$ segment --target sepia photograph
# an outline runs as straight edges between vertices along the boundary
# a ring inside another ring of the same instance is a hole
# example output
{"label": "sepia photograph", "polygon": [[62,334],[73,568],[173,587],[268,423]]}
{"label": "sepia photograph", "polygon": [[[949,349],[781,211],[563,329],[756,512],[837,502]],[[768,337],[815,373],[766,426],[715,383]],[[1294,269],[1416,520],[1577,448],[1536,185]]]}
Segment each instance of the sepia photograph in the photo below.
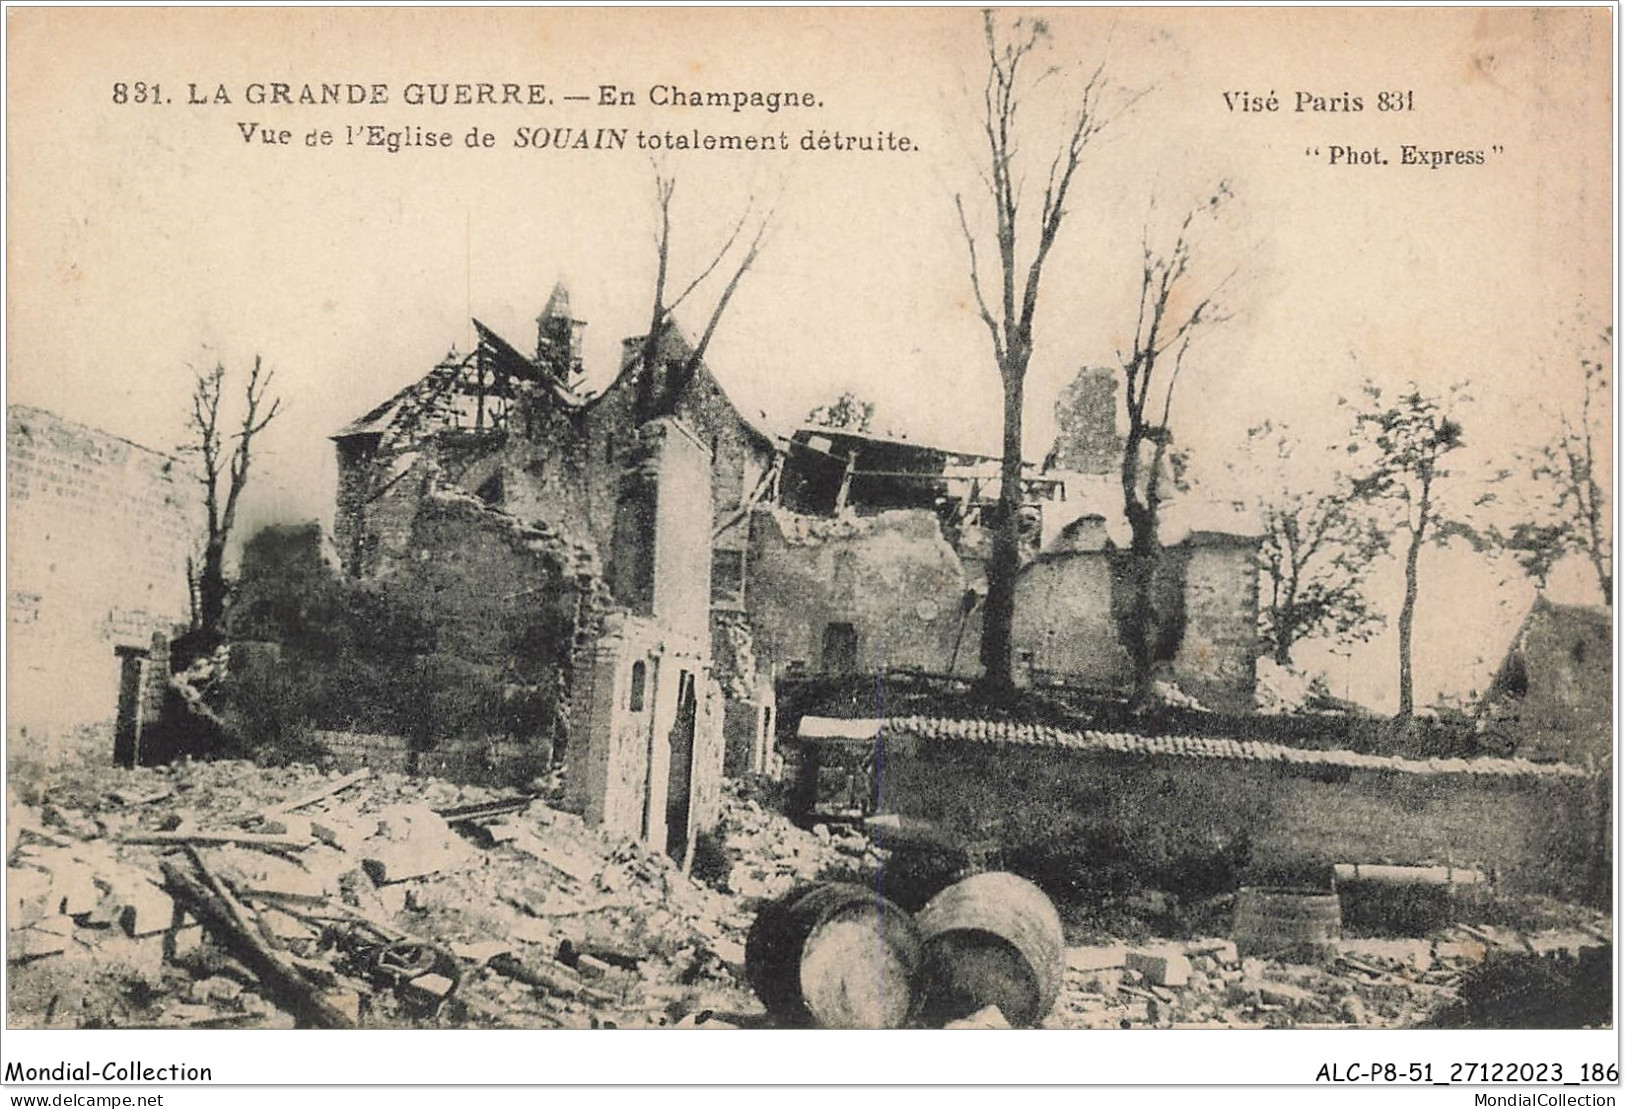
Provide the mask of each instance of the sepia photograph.
{"label": "sepia photograph", "polygon": [[[5,1086],[20,1088],[319,1083],[923,1081],[1617,1086],[1613,572],[1616,12],[1612,7],[992,8],[11,8],[6,13]],[[768,1061],[838,1042],[830,1030],[873,1032],[852,1072],[770,1076]],[[642,1032],[670,1069],[632,1079],[591,1030]],[[484,1030],[454,1065],[427,1035],[381,1047],[364,1034]],[[246,1033],[324,1030],[298,1065]],[[939,1031],[1029,1030],[972,1054]],[[1482,1049],[1485,1030],[1564,1031]],[[762,1053],[726,1078],[702,1061]],[[678,1031],[797,1031],[721,1041]],[[519,1069],[531,1052],[557,1053],[546,1075]]]}

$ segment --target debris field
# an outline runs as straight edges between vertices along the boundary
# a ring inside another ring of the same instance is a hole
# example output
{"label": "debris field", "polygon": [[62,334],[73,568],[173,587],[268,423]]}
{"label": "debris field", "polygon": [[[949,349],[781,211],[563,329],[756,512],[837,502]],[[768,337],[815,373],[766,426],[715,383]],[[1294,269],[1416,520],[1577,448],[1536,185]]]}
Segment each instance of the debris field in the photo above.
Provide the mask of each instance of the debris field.
{"label": "debris field", "polygon": [[[538,781],[527,794],[363,770],[343,775],[302,766],[264,768],[238,761],[186,762],[151,769],[81,768],[12,784],[8,798],[6,891],[10,1021],[16,1027],[71,1028],[312,1027],[725,1028],[774,1026],[746,977],[746,939],[762,906],[829,875],[875,883],[888,855],[861,831],[840,825],[800,829],[730,785],[725,795],[719,857],[707,860],[705,883],[631,839],[606,837],[556,805],[557,781]],[[1331,957],[1309,965],[1243,956],[1228,937],[1066,946],[1057,1000],[1038,1025],[1049,1028],[1410,1027],[1456,1003],[1464,977],[1503,953],[1575,952],[1609,942],[1607,918],[1570,914],[1559,927],[1532,932],[1451,924],[1422,939],[1342,939]],[[999,1008],[987,1005],[948,1027],[1008,1027]]]}

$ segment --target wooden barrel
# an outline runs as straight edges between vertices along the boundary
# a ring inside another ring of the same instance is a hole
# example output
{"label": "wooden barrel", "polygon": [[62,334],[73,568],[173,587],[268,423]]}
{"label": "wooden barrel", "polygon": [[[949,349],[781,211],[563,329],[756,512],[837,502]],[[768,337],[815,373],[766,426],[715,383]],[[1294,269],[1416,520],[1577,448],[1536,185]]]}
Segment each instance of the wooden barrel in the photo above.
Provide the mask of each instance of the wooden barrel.
{"label": "wooden barrel", "polygon": [[800,887],[760,910],[746,940],[746,972],[752,988],[779,1023],[796,1027],[872,1029],[901,1027],[911,1015],[922,957],[919,934],[907,913],[866,886],[841,883],[823,883]]}
{"label": "wooden barrel", "polygon": [[1308,962],[1322,961],[1334,956],[1341,929],[1341,908],[1337,894],[1328,890],[1245,886],[1237,891],[1232,936],[1240,953]]}
{"label": "wooden barrel", "polygon": [[1052,902],[1036,885],[1012,873],[988,872],[971,876],[939,892],[915,917],[925,946],[922,1015],[934,1027],[996,1004],[1012,1027],[1036,1026],[1051,1010],[1059,993],[1065,966],[1065,949],[1060,918]]}

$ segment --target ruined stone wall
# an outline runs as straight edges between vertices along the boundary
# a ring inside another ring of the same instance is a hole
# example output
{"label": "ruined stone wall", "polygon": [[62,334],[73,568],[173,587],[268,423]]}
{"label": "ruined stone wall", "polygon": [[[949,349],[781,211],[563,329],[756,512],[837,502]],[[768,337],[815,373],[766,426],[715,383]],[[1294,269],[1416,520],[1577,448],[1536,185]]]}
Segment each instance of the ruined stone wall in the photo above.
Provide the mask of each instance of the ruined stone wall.
{"label": "ruined stone wall", "polygon": [[[579,663],[571,710],[573,749],[567,772],[567,790],[589,824],[601,826],[606,832],[644,839],[656,850],[668,849],[666,820],[674,783],[689,796],[691,831],[714,827],[719,811],[723,755],[720,711],[716,710],[714,687],[706,675],[705,643],[670,634],[652,620],[616,614],[607,620],[604,633]],[[685,675],[695,686],[697,700],[693,754],[689,764],[673,769],[672,732],[677,723]]]}
{"label": "ruined stone wall", "polygon": [[1054,467],[1086,474],[1109,474],[1122,463],[1123,439],[1117,434],[1118,376],[1116,371],[1103,367],[1084,367],[1063,391],[1055,406],[1057,433],[1054,445]]}
{"label": "ruined stone wall", "polygon": [[[929,510],[897,510],[870,516],[833,519],[802,517],[786,512],[763,511],[753,514],[750,557],[754,584],[748,598],[758,656],[771,658],[781,674],[798,668],[809,674],[823,671],[827,629],[834,625],[849,625],[856,639],[847,670],[872,672],[880,667],[912,667],[934,672],[947,671],[959,628],[961,601],[968,584],[960,561],[942,534],[938,517]],[[977,644],[968,628],[960,649],[961,663],[976,658]]]}
{"label": "ruined stone wall", "polygon": [[702,672],[698,677],[698,711],[689,784],[690,806],[689,825],[689,842],[685,850],[685,858],[691,858],[694,836],[715,830],[721,818],[726,740],[723,727],[726,702],[719,686]]}
{"label": "ruined stone wall", "polygon": [[483,663],[512,666],[518,672],[543,673],[569,664],[576,614],[584,606],[591,612],[596,563],[591,554],[545,526],[524,523],[460,493],[440,491],[422,498],[413,521],[410,555],[401,575],[417,585],[425,615],[436,629],[438,650]]}
{"label": "ruined stone wall", "polygon": [[1257,876],[1306,871],[1330,863],[1450,864],[1489,871],[1508,890],[1582,898],[1595,878],[1588,850],[1595,821],[1606,829],[1608,818],[1587,801],[1587,779],[1452,773],[1422,775],[1225,759],[1162,757],[887,737],[881,760],[881,792],[887,811],[934,821],[1012,852],[1037,844],[1116,845],[1121,853],[1164,863],[1230,854]]}
{"label": "ruined stone wall", "polygon": [[1515,702],[1515,734],[1520,752],[1580,762],[1605,759],[1611,751],[1612,685],[1609,661],[1612,647],[1610,622],[1604,614],[1555,606],[1537,605],[1518,648],[1527,687],[1523,696]]}
{"label": "ruined stone wall", "polygon": [[[748,544],[749,523],[739,510],[772,464],[773,450],[747,428],[709,371],[703,367],[678,399],[673,413],[707,452],[710,487],[712,547],[720,551],[742,552]],[[635,425],[636,375],[625,372],[583,413],[585,477],[584,511],[591,520],[608,521],[614,513],[619,477],[637,444]],[[713,597],[716,607],[733,610],[743,607],[736,591],[725,589]],[[607,524],[598,524],[601,542],[609,540]],[[748,582],[751,574],[747,564],[743,581]]]}
{"label": "ruined stone wall", "polygon": [[1250,712],[1256,686],[1258,578],[1255,559],[1256,547],[1251,541],[1226,537],[1214,542],[1190,543],[1184,569],[1185,632],[1174,662],[1174,675],[1181,689],[1216,711]]}
{"label": "ruined stone wall", "polygon": [[1090,687],[1115,688],[1132,672],[1130,660],[1120,641],[1112,610],[1113,576],[1110,558],[1105,550],[1043,556],[1023,569],[1018,579],[1011,638],[1018,658],[1030,651],[1035,680],[1063,680]]}
{"label": "ruined stone wall", "polygon": [[[549,393],[535,390],[522,398],[500,453],[501,508],[525,521],[543,521],[577,543],[603,552],[608,550],[615,503],[613,476],[591,465],[591,444],[583,437],[581,414],[563,410]],[[486,475],[481,472],[458,484],[473,493]]]}
{"label": "ruined stone wall", "polygon": [[645,445],[653,452],[658,470],[653,539],[658,553],[653,569],[653,614],[663,625],[685,636],[704,641],[710,640],[711,522],[704,513],[695,511],[695,503],[704,504],[711,487],[712,474],[710,452],[687,428],[674,420],[661,420],[645,426],[641,433]]}
{"label": "ruined stone wall", "polygon": [[[1220,537],[1167,548],[1159,571],[1157,604],[1170,642],[1177,636],[1167,674],[1184,691],[1214,710],[1250,712],[1255,684],[1257,579],[1252,541],[1237,537]],[[1023,569],[1018,579],[1012,636],[1018,659],[1030,653],[1035,681],[1059,681],[1103,690],[1124,689],[1133,683],[1133,666],[1121,640],[1117,618],[1131,603],[1121,550],[1072,550],[1043,555]]]}
{"label": "ruined stone wall", "polygon": [[186,563],[200,532],[195,483],[181,461],[32,407],[8,408],[8,524],[7,528],[8,614],[7,710],[10,730],[44,738],[78,725],[112,722],[117,708],[121,668],[115,648],[151,649],[155,632],[166,636],[191,618]]}

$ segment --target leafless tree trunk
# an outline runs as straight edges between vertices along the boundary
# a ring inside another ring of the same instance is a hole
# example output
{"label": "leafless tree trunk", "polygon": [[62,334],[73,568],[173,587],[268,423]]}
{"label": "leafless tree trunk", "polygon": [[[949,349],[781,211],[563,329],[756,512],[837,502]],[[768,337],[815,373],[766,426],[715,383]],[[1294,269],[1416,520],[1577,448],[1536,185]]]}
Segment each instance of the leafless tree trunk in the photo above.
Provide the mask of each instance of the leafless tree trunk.
{"label": "leafless tree trunk", "polygon": [[198,479],[203,488],[207,531],[196,585],[197,595],[196,629],[207,643],[217,643],[224,635],[224,618],[228,589],[224,568],[227,545],[235,523],[239,499],[249,477],[255,437],[277,416],[281,399],[267,396],[274,373],[262,370],[261,358],[257,355],[245,388],[245,409],[239,428],[228,436],[221,424],[220,406],[226,371],[222,363],[196,376],[189,425],[195,437],[189,448],[200,456]]}
{"label": "leafless tree trunk", "polygon": [[1134,706],[1145,707],[1150,701],[1158,631],[1154,594],[1162,550],[1159,532],[1163,477],[1171,446],[1170,416],[1176,388],[1193,336],[1201,327],[1224,319],[1214,300],[1230,277],[1220,280],[1210,291],[1194,300],[1186,287],[1191,281],[1192,226],[1199,215],[1213,215],[1231,195],[1228,184],[1221,181],[1208,201],[1186,214],[1171,249],[1164,252],[1153,248],[1149,229],[1142,242],[1142,272],[1137,319],[1131,349],[1117,352],[1124,379],[1128,423],[1120,471],[1124,511],[1132,533],[1128,563],[1132,604],[1123,636],[1134,671]]}
{"label": "leafless tree trunk", "polygon": [[749,204],[709,263],[669,303],[665,300],[670,266],[671,228],[671,205],[676,187],[676,179],[657,174],[655,189],[660,221],[655,243],[657,264],[649,326],[642,343],[640,373],[636,394],[637,420],[641,422],[667,412],[703,363],[704,355],[742,279],[756,261],[771,220],[771,212],[761,218],[747,246],[738,257],[731,274],[717,298],[704,329],[695,345],[671,366],[662,366],[663,348],[673,322],[673,314],[734,250],[752,217],[754,204]]}
{"label": "leafless tree trunk", "polygon": [[1014,687],[1011,642],[1015,581],[1019,566],[1024,385],[1033,346],[1034,320],[1045,263],[1067,215],[1066,201],[1086,144],[1106,125],[1098,104],[1104,87],[1103,66],[1095,69],[1077,94],[1065,137],[1051,159],[1034,229],[1038,238],[1029,258],[1022,259],[1018,237],[1024,203],[1018,166],[1018,112],[1023,98],[1048,72],[1028,82],[1023,75],[1023,64],[1049,32],[1043,20],[1017,20],[1010,38],[1001,42],[992,11],[984,11],[984,30],[988,59],[982,123],[988,160],[982,178],[993,212],[999,271],[995,289],[982,272],[976,237],[961,194],[954,198],[969,253],[970,276],[978,312],[990,335],[1003,392],[1003,438],[1000,493],[987,575],[988,585],[981,650],[983,692],[994,698],[1008,697]]}

